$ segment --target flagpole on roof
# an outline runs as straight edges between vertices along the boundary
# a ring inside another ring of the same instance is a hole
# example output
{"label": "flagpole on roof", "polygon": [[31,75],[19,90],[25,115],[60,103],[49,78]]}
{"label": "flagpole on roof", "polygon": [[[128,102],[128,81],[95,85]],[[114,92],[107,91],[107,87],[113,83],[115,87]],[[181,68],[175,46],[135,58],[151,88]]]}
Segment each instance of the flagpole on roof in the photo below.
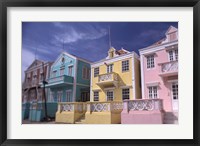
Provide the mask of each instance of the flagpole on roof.
{"label": "flagpole on roof", "polygon": [[36,61],[37,52],[37,48],[35,48],[35,59]]}
{"label": "flagpole on roof", "polygon": [[111,35],[110,30],[110,26],[108,27],[109,37],[109,45],[110,49],[112,45],[111,42]]}
{"label": "flagpole on roof", "polygon": [[64,51],[64,38],[63,40],[63,53]]}

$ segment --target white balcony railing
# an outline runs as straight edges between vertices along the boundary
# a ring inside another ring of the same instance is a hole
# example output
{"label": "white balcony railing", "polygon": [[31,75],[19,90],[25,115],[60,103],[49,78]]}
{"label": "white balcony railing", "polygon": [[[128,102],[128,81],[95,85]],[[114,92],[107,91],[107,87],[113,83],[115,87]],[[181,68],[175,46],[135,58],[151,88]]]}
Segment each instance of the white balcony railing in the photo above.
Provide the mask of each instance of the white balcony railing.
{"label": "white balcony railing", "polygon": [[63,112],[73,112],[78,113],[76,112],[81,113],[86,112],[86,104],[83,102],[62,102],[58,103],[58,110],[60,113]]}
{"label": "white balcony railing", "polygon": [[90,112],[107,112],[114,111],[118,111],[123,109],[123,104],[122,102],[112,101],[110,102],[91,102],[87,103],[87,111]]}
{"label": "white balcony railing", "polygon": [[163,108],[163,106],[162,99],[139,99],[137,100],[130,100],[124,101],[124,107],[122,107],[126,110],[131,111],[147,111],[158,110],[162,110]]}
{"label": "white balcony railing", "polygon": [[99,75],[99,82],[112,81],[117,81],[118,79],[117,74],[113,72],[111,73],[110,73]]}
{"label": "white balcony railing", "polygon": [[162,73],[173,72],[177,72],[178,70],[178,61],[172,61],[174,62],[162,63],[161,66],[161,71]]}

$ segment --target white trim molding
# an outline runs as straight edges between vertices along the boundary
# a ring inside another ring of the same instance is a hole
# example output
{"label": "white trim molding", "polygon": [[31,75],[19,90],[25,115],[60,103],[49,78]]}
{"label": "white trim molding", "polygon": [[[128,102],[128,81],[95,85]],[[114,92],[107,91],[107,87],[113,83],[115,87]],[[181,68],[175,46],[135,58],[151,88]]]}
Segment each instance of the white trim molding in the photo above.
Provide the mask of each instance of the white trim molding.
{"label": "white trim molding", "polygon": [[154,86],[159,86],[160,82],[156,81],[154,82],[147,82],[146,85],[147,87]]}
{"label": "white trim molding", "polygon": [[73,102],[75,102],[76,94],[76,90],[77,78],[77,74],[78,68],[77,70],[78,61],[79,60],[75,59],[75,63],[74,72],[74,78],[73,91]]}
{"label": "white trim molding", "polygon": [[130,85],[127,85],[123,86],[118,87],[122,89],[128,88],[132,88],[134,86]]}
{"label": "white trim molding", "polygon": [[111,90],[114,91],[115,87],[111,87],[107,88],[104,88],[105,91]]}
{"label": "white trim molding", "polygon": [[160,45],[147,47],[148,48],[139,49],[140,56],[141,55],[147,54],[150,53],[148,54],[152,53],[162,50],[166,49],[166,47],[167,47],[178,44],[178,40],[175,41],[171,42],[168,42]]}
{"label": "white trim molding", "polygon": [[146,98],[145,97],[144,88],[144,76],[143,65],[144,67],[143,60],[143,55],[141,55],[140,58],[141,64],[140,62],[141,75],[141,79],[142,93],[142,99]]}
{"label": "white trim molding", "polygon": [[129,53],[124,55],[122,55],[109,59],[100,60],[100,61],[92,63],[91,66],[92,68],[101,66],[102,65],[106,63],[106,64],[110,64],[117,61],[128,59],[132,57],[133,52]]}
{"label": "white trim molding", "polygon": [[136,92],[135,79],[135,62],[134,58],[135,60],[134,55],[133,53],[132,62],[132,84],[133,90],[132,91],[134,95],[133,99],[136,99]]}

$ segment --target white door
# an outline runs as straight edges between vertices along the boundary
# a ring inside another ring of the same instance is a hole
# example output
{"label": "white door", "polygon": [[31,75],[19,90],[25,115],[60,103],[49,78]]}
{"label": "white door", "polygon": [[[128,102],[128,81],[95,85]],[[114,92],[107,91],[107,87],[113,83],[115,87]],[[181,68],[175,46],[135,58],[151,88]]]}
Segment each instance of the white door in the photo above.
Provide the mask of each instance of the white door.
{"label": "white door", "polygon": [[172,103],[173,109],[174,111],[178,111],[179,106],[178,103],[178,82],[174,82],[173,84],[172,82]]}

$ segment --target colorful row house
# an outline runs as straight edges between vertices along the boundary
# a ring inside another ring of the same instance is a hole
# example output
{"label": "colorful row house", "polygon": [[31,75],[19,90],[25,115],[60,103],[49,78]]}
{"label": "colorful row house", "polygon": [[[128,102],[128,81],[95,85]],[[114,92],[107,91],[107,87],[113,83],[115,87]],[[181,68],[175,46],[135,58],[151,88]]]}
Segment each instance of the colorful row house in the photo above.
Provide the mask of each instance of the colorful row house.
{"label": "colorful row house", "polygon": [[44,102],[44,92],[47,93],[47,91],[42,89],[41,85],[43,81],[43,80],[47,80],[49,78],[50,70],[52,63],[53,62],[47,62],[35,59],[33,62],[28,68],[25,72],[25,78],[22,87],[22,119],[28,119],[32,121],[33,120],[34,121],[38,119],[36,118],[39,118],[42,112],[41,108]]}
{"label": "colorful row house", "polygon": [[163,39],[148,47],[139,50],[140,54],[141,65],[142,95],[142,99],[161,99],[163,104],[164,114],[163,123],[177,123],[178,121],[178,65],[178,29],[172,26],[171,25],[165,34],[167,36]]}
{"label": "colorful row house", "polygon": [[123,100],[132,100],[137,99],[141,97],[140,80],[140,65],[139,56],[134,52],[130,52],[124,49],[118,50],[112,47],[108,50],[108,55],[105,59],[92,63],[91,64],[91,71],[90,94],[90,101],[84,103],[80,102],[72,103],[66,103],[68,102],[58,104],[58,110],[56,116],[56,122],[72,123],[87,124],[117,124],[121,123],[121,115],[123,104]]}
{"label": "colorful row house", "polygon": [[47,82],[46,88],[48,88],[48,102],[53,104],[54,102],[57,107],[58,102],[59,103],[70,103],[70,105],[62,106],[62,111],[64,112],[56,112],[57,110],[54,112],[56,115],[56,122],[69,122],[70,120],[69,116],[73,116],[73,113],[69,113],[64,111],[70,111],[72,107],[71,104],[76,102],[79,103],[86,102],[90,100],[90,64],[91,63],[86,60],[67,53],[66,52],[62,52],[58,57],[51,67],[50,76]]}
{"label": "colorful row house", "polygon": [[106,58],[97,62],[91,63],[91,71],[90,94],[90,102],[83,103],[79,102],[73,103],[59,103],[57,114],[62,115],[57,122],[87,124],[120,124],[118,123],[127,124],[161,124],[165,123],[169,124],[178,122],[178,30],[172,26],[167,30],[165,38],[150,46],[139,50],[140,54],[140,58],[136,53],[128,51],[124,49],[118,50],[112,47],[109,50]]}
{"label": "colorful row house", "polygon": [[[98,124],[161,124],[165,123],[169,124],[178,122],[178,29],[172,26],[170,26],[166,33],[166,37],[150,46],[139,50],[140,57],[134,52],[130,52],[124,49],[117,50],[111,46],[108,52],[107,57],[97,62],[91,63],[86,60],[64,52],[62,52],[53,64],[48,64],[45,73],[45,77],[47,82],[46,86],[40,85],[47,92],[47,111],[49,116],[55,116],[55,123]],[[27,88],[23,91],[24,95],[33,91]],[[35,95],[28,98],[29,100],[36,97],[40,99],[39,93],[38,96]],[[37,93],[39,85],[35,88],[34,93]],[[25,83],[26,83],[28,79],[27,73]],[[34,74],[29,77],[34,78]],[[43,109],[41,104],[40,108]]]}

